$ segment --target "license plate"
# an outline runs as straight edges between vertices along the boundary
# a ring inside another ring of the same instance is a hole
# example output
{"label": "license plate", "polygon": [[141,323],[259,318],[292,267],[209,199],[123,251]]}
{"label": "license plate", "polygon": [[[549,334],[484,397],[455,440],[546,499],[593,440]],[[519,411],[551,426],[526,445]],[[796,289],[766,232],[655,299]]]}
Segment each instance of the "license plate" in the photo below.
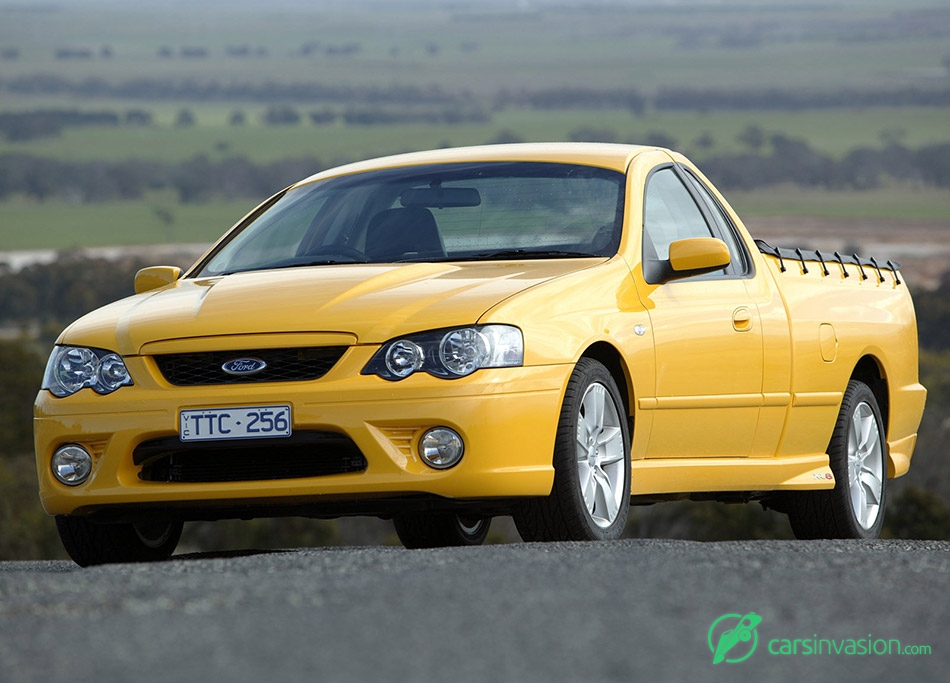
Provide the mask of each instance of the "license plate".
{"label": "license plate", "polygon": [[292,432],[290,405],[271,405],[269,406],[251,406],[189,410],[183,410],[180,414],[180,441],[202,441],[236,439],[289,437]]}

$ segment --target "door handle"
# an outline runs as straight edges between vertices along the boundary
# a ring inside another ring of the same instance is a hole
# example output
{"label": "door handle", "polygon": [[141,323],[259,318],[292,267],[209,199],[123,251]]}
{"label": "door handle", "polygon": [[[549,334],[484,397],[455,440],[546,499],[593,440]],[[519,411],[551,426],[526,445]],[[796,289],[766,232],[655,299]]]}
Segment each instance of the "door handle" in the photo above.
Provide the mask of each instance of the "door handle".
{"label": "door handle", "polygon": [[743,306],[736,309],[733,313],[733,326],[736,331],[743,332],[751,330],[753,325],[751,310],[747,307]]}

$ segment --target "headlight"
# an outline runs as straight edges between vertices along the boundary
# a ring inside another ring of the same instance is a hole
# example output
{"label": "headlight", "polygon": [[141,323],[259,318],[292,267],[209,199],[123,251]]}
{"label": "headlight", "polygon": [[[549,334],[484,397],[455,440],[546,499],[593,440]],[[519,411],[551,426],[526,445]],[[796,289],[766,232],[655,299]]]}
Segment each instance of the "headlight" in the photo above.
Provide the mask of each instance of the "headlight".
{"label": "headlight", "polygon": [[485,325],[439,330],[411,335],[387,342],[377,352],[363,370],[361,374],[375,374],[385,379],[396,381],[408,377],[419,369],[437,377],[449,379],[464,377],[479,369],[518,366],[523,364],[523,337],[519,328],[508,325]]}
{"label": "headlight", "polygon": [[121,356],[113,352],[101,349],[70,346],[56,346],[52,352],[47,365],[42,386],[58,397],[65,397],[73,394],[86,387],[90,387],[100,394],[108,394],[122,386],[134,384]]}

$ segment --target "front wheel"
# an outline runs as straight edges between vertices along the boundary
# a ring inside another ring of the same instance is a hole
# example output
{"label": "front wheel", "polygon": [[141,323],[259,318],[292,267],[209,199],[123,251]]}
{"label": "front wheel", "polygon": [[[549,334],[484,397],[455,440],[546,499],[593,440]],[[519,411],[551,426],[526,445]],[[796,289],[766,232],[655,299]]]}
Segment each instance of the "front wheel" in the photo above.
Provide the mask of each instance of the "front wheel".
{"label": "front wheel", "polygon": [[394,517],[394,527],[400,540],[406,548],[415,549],[455,546],[474,546],[483,544],[487,536],[491,522],[491,517],[481,517],[453,514],[435,514],[407,513]]}
{"label": "front wheel", "polygon": [[526,501],[514,515],[515,523],[522,538],[527,541],[608,540],[619,539],[625,526],[629,509],[631,467],[630,460],[630,437],[624,404],[615,381],[607,369],[595,359],[583,358],[578,361],[569,381],[562,406],[555,443],[554,460],[555,476],[553,490],[548,497]]}
{"label": "front wheel", "polygon": [[829,464],[836,480],[834,489],[809,492],[789,492],[788,516],[795,536],[800,539],[869,539],[878,537],[883,523],[887,476],[887,452],[881,413],[875,396],[866,384],[852,379],[845,392],[836,425],[828,448]]}
{"label": "front wheel", "polygon": [[98,524],[79,517],[56,516],[56,524],[61,540],[69,556],[82,567],[110,563],[159,561],[170,557],[179,542],[183,527],[182,521],[155,521],[130,523]]}

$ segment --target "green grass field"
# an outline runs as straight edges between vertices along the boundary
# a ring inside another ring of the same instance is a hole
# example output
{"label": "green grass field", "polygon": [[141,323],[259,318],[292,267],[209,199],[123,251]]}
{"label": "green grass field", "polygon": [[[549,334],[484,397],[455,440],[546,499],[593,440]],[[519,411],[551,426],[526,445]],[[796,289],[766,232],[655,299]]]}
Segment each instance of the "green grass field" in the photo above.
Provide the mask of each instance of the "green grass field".
{"label": "green grass field", "polygon": [[918,222],[943,224],[950,234],[950,194],[945,189],[909,186],[891,186],[865,191],[833,191],[784,186],[754,191],[727,193],[727,198],[741,217],[769,216],[873,219],[877,221],[893,221],[894,225]]}
{"label": "green grass field", "polygon": [[120,201],[89,204],[72,204],[61,201],[36,202],[14,201],[0,203],[0,251],[32,249],[72,249],[80,247],[141,245],[179,243],[211,243],[253,208],[256,204],[254,199],[190,204],[179,204],[171,194],[157,193],[141,201]]}

